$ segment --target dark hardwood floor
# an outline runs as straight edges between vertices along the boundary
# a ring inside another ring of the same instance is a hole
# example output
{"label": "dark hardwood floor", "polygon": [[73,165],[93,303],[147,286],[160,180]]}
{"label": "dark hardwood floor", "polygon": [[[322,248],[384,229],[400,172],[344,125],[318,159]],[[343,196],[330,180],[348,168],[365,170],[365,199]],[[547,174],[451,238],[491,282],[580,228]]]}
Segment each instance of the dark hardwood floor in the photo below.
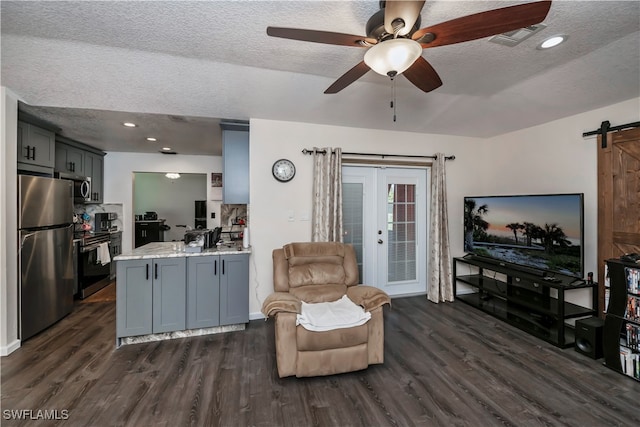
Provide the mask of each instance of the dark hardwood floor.
{"label": "dark hardwood floor", "polygon": [[[640,426],[640,383],[621,375],[570,349],[560,350],[461,303],[434,304],[421,297],[394,299],[392,309],[385,309],[385,363],[359,372],[319,378],[277,378],[275,363],[273,321],[251,321],[245,331],[125,346],[115,350],[115,305],[106,288],[104,295],[77,304],[73,313],[49,329],[26,342],[19,350],[1,360],[2,425],[143,426],[412,426]],[[67,410],[68,420],[43,422],[8,420],[6,410]]]}

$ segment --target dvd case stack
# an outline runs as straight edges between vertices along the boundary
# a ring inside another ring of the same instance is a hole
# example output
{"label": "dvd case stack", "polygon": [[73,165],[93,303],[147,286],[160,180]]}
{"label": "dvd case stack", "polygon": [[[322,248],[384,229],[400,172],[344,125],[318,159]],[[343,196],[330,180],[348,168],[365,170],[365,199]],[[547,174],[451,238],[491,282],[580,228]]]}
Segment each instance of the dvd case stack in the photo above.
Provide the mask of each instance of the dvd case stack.
{"label": "dvd case stack", "polygon": [[625,274],[627,289],[627,303],[624,318],[633,322],[626,323],[625,327],[626,331],[626,340],[620,348],[621,365],[624,373],[636,379],[640,379],[640,347],[639,343],[640,329],[640,292],[640,269],[625,267]]}
{"label": "dvd case stack", "polygon": [[605,318],[603,342],[605,357],[605,365],[634,379],[640,381],[640,268],[624,260],[607,260],[607,276],[610,280],[610,288],[609,305]]}

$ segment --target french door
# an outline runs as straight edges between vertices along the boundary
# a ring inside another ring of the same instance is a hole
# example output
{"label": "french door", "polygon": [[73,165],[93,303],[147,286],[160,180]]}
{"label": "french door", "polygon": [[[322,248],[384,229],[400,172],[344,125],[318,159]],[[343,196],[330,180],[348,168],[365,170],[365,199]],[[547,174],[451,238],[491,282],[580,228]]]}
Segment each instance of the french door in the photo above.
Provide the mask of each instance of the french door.
{"label": "french door", "polygon": [[343,202],[344,242],[353,244],[357,256],[361,283],[377,287],[393,296],[422,294],[426,293],[427,246],[428,228],[427,224],[428,212],[428,177],[426,169],[365,167],[358,166],[344,166],[343,171]]}

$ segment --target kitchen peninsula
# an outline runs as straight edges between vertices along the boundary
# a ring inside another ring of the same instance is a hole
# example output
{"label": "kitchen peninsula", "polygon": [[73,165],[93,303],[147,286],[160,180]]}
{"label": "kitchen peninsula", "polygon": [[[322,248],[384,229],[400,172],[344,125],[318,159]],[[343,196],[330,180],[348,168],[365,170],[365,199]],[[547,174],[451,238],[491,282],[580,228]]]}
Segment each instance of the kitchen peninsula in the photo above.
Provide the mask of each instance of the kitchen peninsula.
{"label": "kitchen peninsula", "polygon": [[153,242],[115,257],[117,273],[116,322],[116,346],[143,342],[232,331],[244,330],[249,316],[249,249],[223,245],[213,249],[206,249],[201,252],[186,252],[184,242]]}

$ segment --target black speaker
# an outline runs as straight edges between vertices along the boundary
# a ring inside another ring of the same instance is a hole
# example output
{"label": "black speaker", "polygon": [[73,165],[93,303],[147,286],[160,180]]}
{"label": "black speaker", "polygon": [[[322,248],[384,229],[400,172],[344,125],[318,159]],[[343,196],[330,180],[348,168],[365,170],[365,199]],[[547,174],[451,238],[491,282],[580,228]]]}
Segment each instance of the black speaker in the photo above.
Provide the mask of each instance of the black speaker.
{"label": "black speaker", "polygon": [[596,317],[590,317],[592,318],[580,319],[575,322],[575,350],[594,359],[598,359],[603,357],[603,331],[604,321]]}

